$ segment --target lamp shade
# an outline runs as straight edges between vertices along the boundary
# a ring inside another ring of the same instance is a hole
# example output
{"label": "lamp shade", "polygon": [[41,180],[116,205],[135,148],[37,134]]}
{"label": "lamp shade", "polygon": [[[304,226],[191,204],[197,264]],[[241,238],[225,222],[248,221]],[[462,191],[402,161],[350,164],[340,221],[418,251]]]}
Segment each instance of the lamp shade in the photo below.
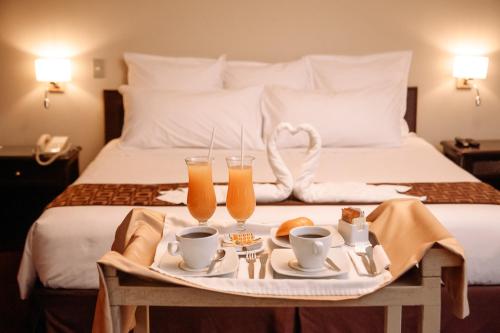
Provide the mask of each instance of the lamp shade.
{"label": "lamp shade", "polygon": [[59,58],[43,58],[35,60],[35,64],[36,80],[44,82],[66,82],[71,80],[71,64],[69,59]]}
{"label": "lamp shade", "polygon": [[453,71],[453,75],[455,78],[472,79],[484,79],[487,77],[488,63],[488,58],[481,56],[456,56],[454,62]]}

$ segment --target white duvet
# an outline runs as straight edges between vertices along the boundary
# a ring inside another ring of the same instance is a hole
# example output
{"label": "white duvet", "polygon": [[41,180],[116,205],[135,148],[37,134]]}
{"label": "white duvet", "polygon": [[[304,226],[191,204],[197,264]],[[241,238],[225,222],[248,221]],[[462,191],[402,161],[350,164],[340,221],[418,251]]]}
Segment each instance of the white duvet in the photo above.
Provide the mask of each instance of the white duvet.
{"label": "white duvet", "polygon": [[[85,206],[81,207],[59,207],[46,210],[33,225],[28,235],[18,277],[21,295],[26,298],[37,276],[46,287],[57,288],[98,288],[98,279],[95,261],[110,249],[116,228],[132,207],[120,206]],[[419,137],[411,135],[404,139],[404,144],[398,148],[324,148],[315,181],[397,182],[441,182],[478,181],[474,177],[463,170],[441,155],[435,148]],[[500,243],[497,238],[500,233],[500,205],[441,204],[427,206],[442,223],[463,245],[467,257],[469,284],[500,284]],[[188,156],[206,154],[206,150],[194,149],[159,149],[153,150],[121,149],[118,140],[113,140],[105,147],[75,183],[175,183],[188,181],[184,158]],[[299,216],[310,216],[316,223],[335,224],[340,214],[341,206],[258,206],[248,223],[260,223],[276,225],[287,219]],[[274,177],[268,165],[264,151],[249,152],[257,157],[254,166],[254,181],[274,181]],[[224,157],[237,152],[221,151],[214,152],[214,182],[227,182],[227,170]],[[304,152],[300,149],[289,149],[282,152],[284,158],[293,173],[297,175]],[[150,207],[156,210],[185,219],[192,220],[185,206],[172,207]],[[212,219],[222,221],[232,221],[225,207],[219,205]],[[374,209],[374,205],[361,206],[367,214]]]}

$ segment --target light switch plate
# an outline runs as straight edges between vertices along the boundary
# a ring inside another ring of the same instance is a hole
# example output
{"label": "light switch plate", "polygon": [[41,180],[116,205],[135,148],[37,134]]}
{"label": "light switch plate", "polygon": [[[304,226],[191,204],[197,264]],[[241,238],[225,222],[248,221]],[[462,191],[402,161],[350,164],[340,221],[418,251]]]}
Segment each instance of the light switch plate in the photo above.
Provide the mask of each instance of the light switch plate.
{"label": "light switch plate", "polygon": [[105,76],[105,63],[104,59],[93,58],[93,77],[96,78],[104,78]]}

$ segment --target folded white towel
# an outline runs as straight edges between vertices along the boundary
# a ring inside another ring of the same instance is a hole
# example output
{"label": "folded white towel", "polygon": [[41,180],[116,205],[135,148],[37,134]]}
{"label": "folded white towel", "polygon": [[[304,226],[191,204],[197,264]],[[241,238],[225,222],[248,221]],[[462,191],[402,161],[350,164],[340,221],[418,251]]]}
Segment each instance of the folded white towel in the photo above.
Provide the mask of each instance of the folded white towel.
{"label": "folded white towel", "polygon": [[300,174],[295,183],[293,193],[296,198],[304,202],[311,203],[359,202],[381,202],[392,199],[399,198],[411,198],[423,201],[427,198],[401,194],[411,189],[411,187],[395,185],[372,185],[356,182],[351,182],[337,183],[333,182],[319,183],[313,183],[314,176],[319,166],[321,150],[321,138],[318,132],[310,125],[305,124],[298,126],[309,134],[309,147],[308,152],[301,168]]}
{"label": "folded white towel", "polygon": [[302,201],[310,203],[325,203],[348,202],[368,203],[381,202],[392,199],[401,198],[408,198],[417,199],[423,201],[427,200],[425,196],[420,197],[402,194],[412,188],[408,186],[394,185],[373,185],[362,183],[350,182],[336,183],[330,182],[328,183],[315,183],[305,188],[294,188],[294,195]]}
{"label": "folded white towel", "polygon": [[308,197],[303,195],[308,193],[316,172],[319,166],[321,151],[321,147],[322,143],[320,134],[309,124],[300,124],[298,129],[307,133],[309,137],[309,143],[307,153],[303,163],[301,167],[299,176],[295,182],[293,192],[295,197],[301,200]]}
{"label": "folded white towel", "polygon": [[257,202],[276,202],[285,200],[290,196],[293,190],[294,182],[293,176],[279,152],[277,145],[277,140],[281,132],[286,131],[292,132],[293,128],[291,124],[287,123],[279,123],[267,141],[267,155],[268,161],[276,178],[276,184],[255,184],[254,189],[256,194]]}
{"label": "folded white towel", "polygon": [[[254,184],[254,189],[257,203],[266,203],[282,201],[289,197],[292,192],[294,183],[292,174],[286,165],[278,150],[276,143],[277,139],[282,131],[289,131],[293,133],[294,129],[289,123],[280,123],[268,139],[267,148],[267,158],[270,165],[276,178],[276,184]],[[176,204],[187,204],[187,188],[180,188],[175,190],[161,191],[157,199]],[[225,185],[214,185],[217,203],[220,204],[225,203],[228,187]]]}

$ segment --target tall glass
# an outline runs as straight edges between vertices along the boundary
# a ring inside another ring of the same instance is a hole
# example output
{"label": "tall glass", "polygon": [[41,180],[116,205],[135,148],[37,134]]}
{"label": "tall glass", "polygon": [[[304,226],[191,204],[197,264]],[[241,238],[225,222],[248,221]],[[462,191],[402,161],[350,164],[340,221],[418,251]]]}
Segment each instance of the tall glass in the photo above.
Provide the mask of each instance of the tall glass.
{"label": "tall glass", "polygon": [[212,161],[208,161],[208,157],[199,156],[197,157],[189,157],[185,159],[188,169],[188,174],[189,178],[187,204],[190,213],[201,225],[206,224],[208,220],[214,213],[217,205],[212,178]]}
{"label": "tall glass", "polygon": [[238,231],[245,231],[245,222],[253,213],[255,209],[256,201],[253,185],[252,172],[252,163],[255,157],[249,156],[244,156],[242,161],[240,156],[226,157],[229,174],[229,181],[226,202],[227,209],[232,217],[237,221]]}

